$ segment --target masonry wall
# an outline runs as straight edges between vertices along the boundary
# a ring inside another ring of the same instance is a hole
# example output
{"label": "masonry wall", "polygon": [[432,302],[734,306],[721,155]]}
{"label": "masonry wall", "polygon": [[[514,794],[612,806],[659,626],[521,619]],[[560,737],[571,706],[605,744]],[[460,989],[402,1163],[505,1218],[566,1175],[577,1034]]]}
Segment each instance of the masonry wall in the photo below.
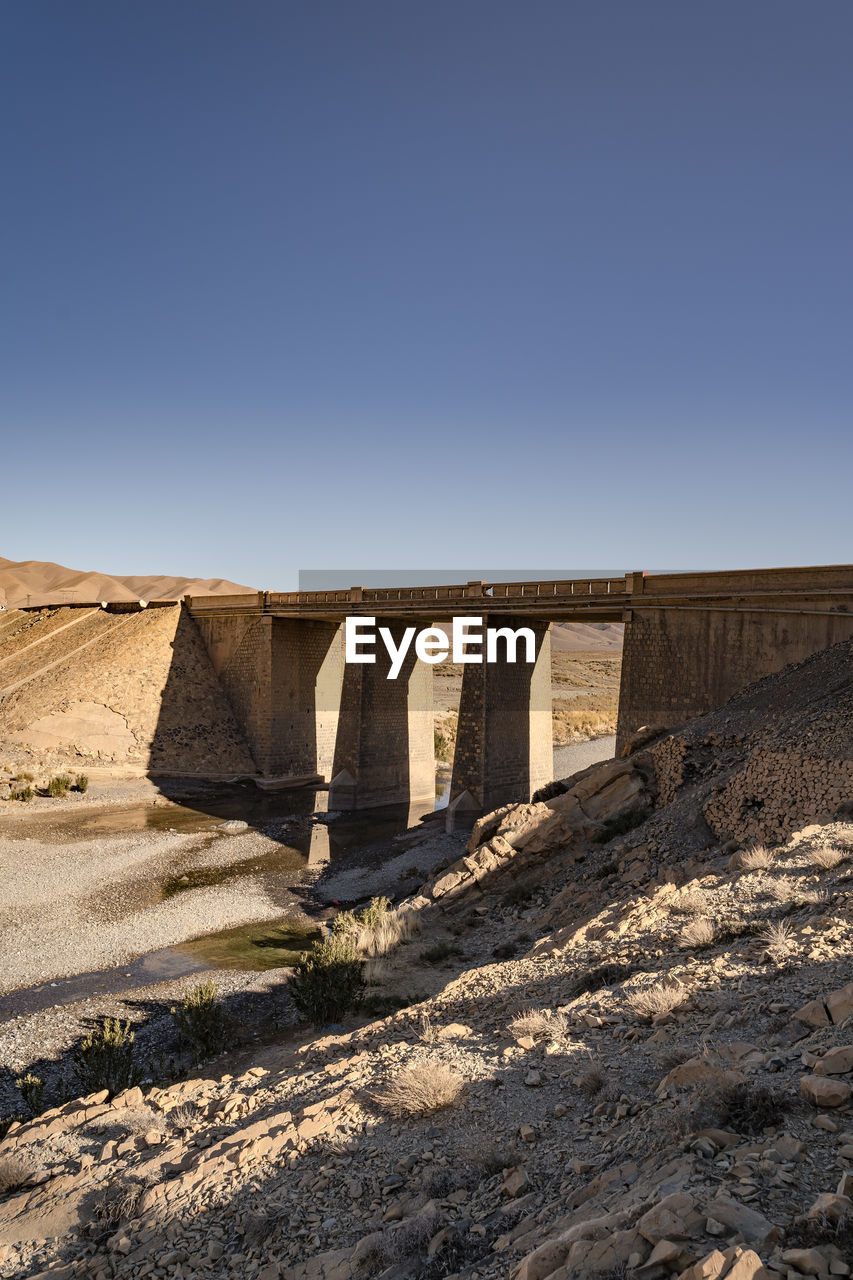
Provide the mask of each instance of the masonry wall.
{"label": "masonry wall", "polygon": [[275,775],[300,775],[320,772],[328,781],[332,776],[340,707],[344,662],[342,629],[337,623],[318,621],[274,618],[272,630],[270,713],[270,736],[267,771]]}
{"label": "masonry wall", "polygon": [[[332,807],[369,807],[373,805],[405,803],[434,796],[435,778],[432,679],[432,666],[418,661],[411,646],[397,678],[388,680],[389,659],[384,645],[377,645],[375,664],[345,664],[333,777],[338,780],[329,799]],[[387,623],[398,645],[406,623]]]}
{"label": "masonry wall", "polygon": [[272,704],[272,617],[260,615],[249,616],[197,617],[196,621],[221,685],[248,742],[258,771],[266,775],[273,773]]}
{"label": "masonry wall", "polygon": [[[536,634],[536,663],[502,661],[503,643],[498,646],[498,662],[465,665],[451,787],[451,801],[467,790],[477,805],[485,810],[514,800],[528,800],[532,792],[553,778],[553,755],[551,721],[551,652],[549,623],[524,621]],[[507,624],[495,618],[484,618],[484,626]]]}
{"label": "masonry wall", "polygon": [[789,602],[768,603],[752,610],[733,604],[727,607],[667,606],[634,608],[625,626],[617,738],[617,755],[635,730],[645,725],[673,726],[719,707],[750,683],[840,641],[853,637],[853,614],[841,613],[833,597],[805,602],[799,614]]}

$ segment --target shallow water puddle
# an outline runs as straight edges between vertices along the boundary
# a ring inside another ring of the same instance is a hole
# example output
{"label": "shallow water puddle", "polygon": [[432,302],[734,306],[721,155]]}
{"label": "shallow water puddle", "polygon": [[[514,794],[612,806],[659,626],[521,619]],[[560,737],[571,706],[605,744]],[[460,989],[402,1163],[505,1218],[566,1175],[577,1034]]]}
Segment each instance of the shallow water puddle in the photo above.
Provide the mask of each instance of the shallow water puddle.
{"label": "shallow water puddle", "polygon": [[212,969],[233,969],[261,971],[297,964],[322,936],[320,930],[313,925],[290,918],[282,920],[235,927],[181,944],[175,950]]}

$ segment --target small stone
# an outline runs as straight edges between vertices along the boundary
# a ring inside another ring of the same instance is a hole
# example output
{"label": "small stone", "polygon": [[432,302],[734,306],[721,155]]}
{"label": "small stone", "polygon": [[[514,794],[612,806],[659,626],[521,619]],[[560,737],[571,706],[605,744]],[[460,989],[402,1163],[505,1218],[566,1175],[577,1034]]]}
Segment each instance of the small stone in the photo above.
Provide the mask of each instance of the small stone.
{"label": "small stone", "polygon": [[536,1139],[535,1129],[529,1124],[520,1125],[519,1131],[519,1135],[522,1140],[527,1143],[534,1143]]}
{"label": "small stone", "polygon": [[554,1117],[559,1119],[565,1116],[568,1111],[567,1107],[562,1104],[557,1104],[554,1108]]}
{"label": "small stone", "polygon": [[721,1223],[710,1216],[706,1221],[705,1228],[706,1232],[713,1237],[720,1237],[727,1234],[727,1228]]}
{"label": "small stone", "polygon": [[802,1078],[800,1084],[800,1091],[805,1098],[820,1107],[835,1108],[842,1106],[848,1102],[853,1092],[850,1085],[843,1081],[834,1078],[815,1075],[809,1075]]}
{"label": "small stone", "polygon": [[816,1115],[811,1122],[812,1126],[821,1130],[832,1133],[837,1132],[838,1125],[827,1116],[821,1115]]}
{"label": "small stone", "polygon": [[539,1087],[541,1084],[541,1075],[539,1071],[535,1070],[530,1070],[525,1077],[524,1084],[528,1087]]}
{"label": "small stone", "polygon": [[841,1219],[849,1216],[853,1210],[853,1202],[845,1196],[829,1193],[824,1193],[817,1198],[808,1211],[808,1217],[814,1219],[826,1218],[829,1222],[836,1223]]}
{"label": "small stone", "polygon": [[503,1193],[510,1198],[515,1198],[525,1192],[530,1185],[530,1181],[526,1172],[522,1166],[514,1166],[505,1171],[503,1187]]}
{"label": "small stone", "polygon": [[784,1251],[782,1255],[782,1261],[794,1267],[802,1274],[812,1276],[826,1275],[827,1269],[827,1260],[821,1251],[817,1249],[802,1249],[797,1248]]}

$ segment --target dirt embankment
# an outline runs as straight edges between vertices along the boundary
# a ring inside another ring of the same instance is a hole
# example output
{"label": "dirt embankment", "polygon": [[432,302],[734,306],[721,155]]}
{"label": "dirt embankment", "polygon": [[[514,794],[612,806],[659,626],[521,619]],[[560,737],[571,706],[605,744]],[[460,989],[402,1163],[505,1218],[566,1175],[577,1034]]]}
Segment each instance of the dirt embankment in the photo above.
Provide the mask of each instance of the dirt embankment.
{"label": "dirt embankment", "polygon": [[[762,1280],[849,1276],[853,1254],[853,1048],[853,959],[850,954],[853,760],[853,660],[847,643],[750,687],[720,711],[651,738],[629,758],[594,766],[535,804],[505,807],[476,824],[465,857],[436,873],[398,908],[392,944],[370,962],[372,993],[405,992],[411,1004],[382,1019],[354,1016],[324,1035],[302,1027],[282,991],[283,1018],[293,1030],[276,1043],[212,1063],[188,1080],[108,1098],[100,1093],[9,1130],[0,1156],[19,1161],[19,1184],[0,1205],[0,1274],[15,1280],[37,1274],[133,1277],[182,1269],[262,1280],[439,1280],[590,1280],[637,1275],[647,1280]],[[426,970],[440,979],[418,1000],[415,979]]]}

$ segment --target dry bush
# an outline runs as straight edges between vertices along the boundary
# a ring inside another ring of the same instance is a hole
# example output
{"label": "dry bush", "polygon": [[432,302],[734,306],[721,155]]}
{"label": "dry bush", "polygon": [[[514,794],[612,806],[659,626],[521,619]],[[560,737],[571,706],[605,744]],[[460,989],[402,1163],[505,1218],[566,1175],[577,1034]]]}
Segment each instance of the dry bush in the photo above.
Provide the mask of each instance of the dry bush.
{"label": "dry bush", "polygon": [[589,1066],[577,1080],[577,1087],[586,1098],[590,1099],[597,1095],[604,1088],[605,1075],[602,1065],[596,1062],[591,1062]]}
{"label": "dry bush", "polygon": [[92,1206],[91,1213],[93,1221],[109,1229],[135,1216],[139,1201],[145,1189],[141,1182],[126,1180],[111,1183],[106,1189],[102,1197]]}
{"label": "dry bush", "polygon": [[201,1123],[203,1116],[201,1109],[195,1103],[188,1101],[169,1111],[167,1115],[168,1122],[175,1131],[182,1134],[189,1132]]}
{"label": "dry bush", "polygon": [[558,1039],[566,1034],[568,1024],[565,1014],[545,1009],[528,1009],[517,1014],[509,1024],[508,1030],[514,1037],[527,1036],[536,1039],[547,1037],[552,1040]]}
{"label": "dry bush", "polygon": [[421,1042],[430,1044],[435,1042],[438,1038],[438,1034],[437,1030],[433,1025],[429,1014],[425,1011],[421,1013],[418,1028],[418,1034]]}
{"label": "dry bush", "polygon": [[687,992],[681,987],[660,982],[651,986],[629,993],[627,999],[631,1010],[641,1019],[651,1021],[655,1018],[669,1014],[685,1002]]}
{"label": "dry bush", "polygon": [[387,1110],[398,1116],[423,1116],[453,1105],[459,1098],[464,1088],[464,1080],[453,1068],[437,1059],[426,1058],[399,1070],[374,1097]]}
{"label": "dry bush", "polygon": [[707,918],[697,918],[685,926],[680,935],[680,945],[686,948],[696,948],[708,946],[715,940],[715,929],[712,921]]}
{"label": "dry bush", "polygon": [[775,854],[764,845],[756,845],[737,854],[737,869],[746,872],[750,872],[767,870],[774,864]]}
{"label": "dry bush", "polygon": [[22,1158],[14,1155],[0,1159],[0,1195],[9,1195],[27,1185],[34,1172],[33,1166]]}
{"label": "dry bush", "polygon": [[846,854],[839,849],[831,846],[824,846],[811,851],[811,860],[814,865],[824,870],[832,870],[842,862],[846,860]]}
{"label": "dry bush", "polygon": [[394,968],[392,964],[383,958],[372,958],[365,963],[363,971],[364,980],[367,986],[371,987],[382,986],[394,975]]}
{"label": "dry bush", "polygon": [[686,891],[670,903],[670,911],[677,914],[690,915],[701,915],[708,911],[709,904],[707,895],[700,890]]}
{"label": "dry bush", "polygon": [[618,700],[616,696],[601,699],[595,698],[586,700],[600,705],[577,706],[581,699],[575,699],[570,707],[555,699],[552,714],[552,730],[554,744],[561,745],[615,733],[618,713]]}
{"label": "dry bush", "polygon": [[768,923],[757,935],[758,939],[763,943],[765,952],[775,963],[780,964],[795,950],[795,944],[792,937],[792,929],[785,921]]}
{"label": "dry bush", "polygon": [[158,1128],[161,1118],[153,1109],[147,1106],[129,1108],[117,1108],[91,1121],[88,1127],[95,1132],[119,1132],[135,1136],[139,1136],[152,1129]]}
{"label": "dry bush", "polygon": [[778,879],[774,879],[767,882],[765,888],[766,893],[776,901],[780,903],[787,903],[797,900],[801,892],[797,884],[789,877],[783,876]]}
{"label": "dry bush", "polygon": [[366,925],[359,928],[356,935],[356,947],[362,954],[373,957],[385,956],[395,948],[421,932],[422,924],[418,912],[388,911],[374,926]]}
{"label": "dry bush", "polygon": [[793,907],[800,906],[820,906],[825,905],[830,901],[830,896],[826,890],[802,885],[788,877],[782,877],[777,880],[768,881],[766,885],[766,891],[770,897],[781,904]]}

